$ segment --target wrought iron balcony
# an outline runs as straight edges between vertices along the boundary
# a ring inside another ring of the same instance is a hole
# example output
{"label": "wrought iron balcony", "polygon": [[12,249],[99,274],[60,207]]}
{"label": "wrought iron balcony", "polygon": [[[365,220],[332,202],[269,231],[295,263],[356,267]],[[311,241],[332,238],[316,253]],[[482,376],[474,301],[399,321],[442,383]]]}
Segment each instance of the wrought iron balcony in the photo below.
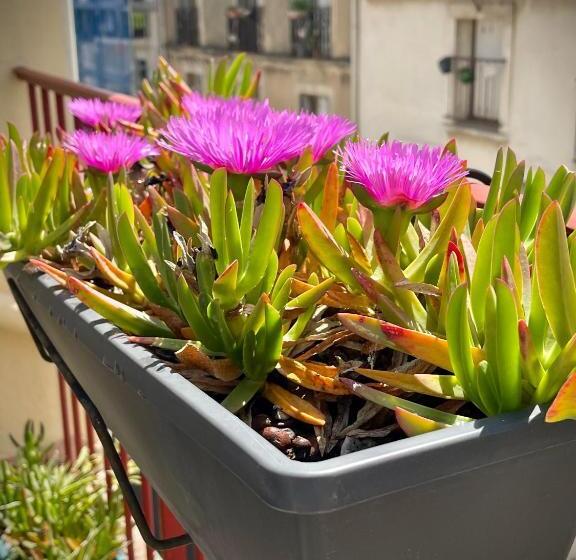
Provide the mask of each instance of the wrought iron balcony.
{"label": "wrought iron balcony", "polygon": [[176,31],[175,43],[179,46],[196,46],[199,44],[198,21],[198,12],[196,6],[189,6],[182,8],[177,8],[175,12],[176,23],[175,27]]}
{"label": "wrought iron balcony", "polygon": [[228,47],[233,50],[251,52],[258,52],[260,44],[259,29],[259,24],[261,17],[259,8],[255,7],[249,7],[235,6],[228,9],[227,13],[228,27]]}
{"label": "wrought iron balcony", "polygon": [[329,58],[331,55],[331,11],[330,7],[324,7],[314,6],[306,11],[296,12],[292,15],[291,28],[291,35],[292,55],[301,58]]}
{"label": "wrought iron balcony", "polygon": [[501,96],[506,60],[498,58],[481,58],[456,56],[452,58],[454,82],[454,116],[455,120],[475,122],[494,127],[498,126],[500,117]]}

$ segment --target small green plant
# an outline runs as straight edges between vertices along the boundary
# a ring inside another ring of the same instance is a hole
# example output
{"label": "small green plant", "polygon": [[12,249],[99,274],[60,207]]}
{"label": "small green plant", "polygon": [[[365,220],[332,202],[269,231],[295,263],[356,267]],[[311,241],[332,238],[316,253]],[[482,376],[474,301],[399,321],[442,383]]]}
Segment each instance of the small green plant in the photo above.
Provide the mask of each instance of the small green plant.
{"label": "small green plant", "polygon": [[50,560],[103,560],[116,558],[122,546],[122,500],[118,488],[114,486],[108,496],[102,470],[96,458],[91,458],[85,448],[72,464],[63,464],[56,461],[51,448],[43,443],[44,433],[42,426],[37,433],[32,423],[27,423],[22,443],[13,440],[16,450],[14,461],[4,460],[0,462],[0,543],[3,547],[5,556],[0,555],[3,560],[45,559]]}

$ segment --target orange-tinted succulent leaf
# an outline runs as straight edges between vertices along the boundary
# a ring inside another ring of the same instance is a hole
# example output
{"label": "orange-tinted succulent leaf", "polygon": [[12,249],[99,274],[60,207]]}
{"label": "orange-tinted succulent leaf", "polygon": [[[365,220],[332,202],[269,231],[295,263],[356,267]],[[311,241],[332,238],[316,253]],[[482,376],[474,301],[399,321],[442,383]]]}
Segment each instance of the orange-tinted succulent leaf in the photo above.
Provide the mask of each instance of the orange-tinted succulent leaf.
{"label": "orange-tinted succulent leaf", "polygon": [[67,283],[68,274],[67,273],[52,266],[46,262],[42,260],[38,259],[29,259],[29,263],[41,271],[49,275],[58,282],[61,286],[66,287]]}
{"label": "orange-tinted succulent leaf", "polygon": [[399,407],[394,410],[398,425],[405,433],[409,437],[415,436],[450,427],[449,425],[429,419]]}
{"label": "orange-tinted succulent leaf", "polygon": [[192,368],[196,368],[211,374],[218,379],[224,381],[231,381],[237,379],[241,374],[240,368],[234,364],[229,358],[217,359],[213,359],[192,343],[188,343],[180,350],[176,352],[176,356],[180,362]]}
{"label": "orange-tinted succulent leaf", "polygon": [[546,422],[557,422],[570,419],[576,419],[576,371],[573,371],[559,391],[549,408],[546,415]]}
{"label": "orange-tinted succulent leaf", "polygon": [[[338,316],[343,325],[352,332],[374,343],[400,351],[426,361],[448,371],[453,371],[450,359],[447,341],[430,334],[404,328],[373,318],[359,315],[340,313]],[[471,349],[474,363],[478,363],[483,357],[482,351],[475,347]]]}
{"label": "orange-tinted succulent leaf", "polygon": [[312,390],[337,395],[345,395],[350,394],[348,390],[336,376],[328,376],[321,374],[317,364],[312,364],[311,368],[306,362],[300,362],[289,357],[282,356],[279,361],[278,366],[278,371],[288,379],[297,384]]}
{"label": "orange-tinted succulent leaf", "polygon": [[324,184],[322,205],[319,217],[327,228],[332,232],[333,232],[336,226],[336,222],[338,213],[339,201],[339,181],[337,164],[333,162],[328,167],[326,178]]}
{"label": "orange-tinted succulent leaf", "polygon": [[263,396],[272,403],[280,407],[283,412],[292,417],[301,421],[312,425],[321,426],[325,425],[326,421],[324,414],[316,407],[307,401],[273,383],[266,383],[263,392]]}

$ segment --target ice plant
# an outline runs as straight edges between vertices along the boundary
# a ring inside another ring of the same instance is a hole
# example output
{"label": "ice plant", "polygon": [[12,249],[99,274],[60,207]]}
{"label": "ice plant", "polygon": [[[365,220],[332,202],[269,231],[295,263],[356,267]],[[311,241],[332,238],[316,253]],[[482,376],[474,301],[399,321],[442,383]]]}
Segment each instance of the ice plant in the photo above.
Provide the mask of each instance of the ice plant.
{"label": "ice plant", "polygon": [[32,422],[27,421],[20,443],[11,437],[15,447],[13,459],[0,459],[0,557],[4,560],[74,558],[94,558],[107,559],[118,558],[122,550],[124,533],[122,520],[123,506],[121,493],[117,484],[107,485],[102,476],[105,466],[98,456],[90,454],[87,448],[82,448],[73,462],[62,463],[54,452],[53,445],[48,445],[44,440],[44,427],[36,430]]}
{"label": "ice plant", "polygon": [[[131,337],[131,342],[154,346],[159,357],[170,351],[171,366],[233,412],[237,412],[263,434],[278,417],[271,404],[293,418],[294,439],[313,438],[321,456],[330,456],[360,429],[366,442],[391,433],[397,425],[409,436],[531,406],[552,404],[546,419],[556,421],[576,416],[576,280],[576,234],[566,235],[566,222],[574,207],[576,176],[563,166],[547,181],[542,169],[529,170],[511,151],[499,150],[486,204],[478,208],[452,141],[444,149],[393,142],[350,141],[335,154],[333,148],[354,131],[354,125],[342,117],[273,110],[266,101],[246,100],[258,79],[249,62],[242,56],[217,65],[209,81],[209,96],[193,93],[164,61],[153,83],[143,85],[144,115],[136,138],[123,133],[77,132],[66,139],[66,151],[37,138],[26,145],[12,126],[7,139],[0,137],[0,265],[26,259]],[[120,172],[155,151],[145,137],[160,138],[161,154],[128,173]],[[372,417],[359,399],[366,399],[395,412]]]}
{"label": "ice plant", "polygon": [[264,173],[273,170],[281,163],[298,156],[310,142],[313,128],[309,120],[289,111],[275,111],[265,102],[235,98],[225,99],[195,95],[184,100],[184,105],[191,117],[172,117],[161,132],[160,146],[181,154],[194,161],[214,169],[223,168],[232,173],[250,175]]}
{"label": "ice plant", "polygon": [[124,168],[130,169],[135,163],[149,156],[157,154],[157,149],[146,139],[120,131],[110,133],[104,132],[89,132],[78,130],[66,137],[64,144],[65,148],[76,154],[83,163],[88,167],[104,173],[115,173]]}
{"label": "ice plant", "polygon": [[[81,225],[89,216],[94,202],[88,202],[82,191],[82,181],[74,169],[74,156],[66,153],[60,148],[49,148],[45,140],[36,136],[27,144],[22,141],[14,127],[9,125],[9,142],[4,142],[0,136],[0,269],[8,264],[26,259],[37,254],[47,248],[68,240],[72,231]],[[71,193],[70,185],[73,180],[81,187],[76,191]],[[13,178],[10,174],[10,168],[18,172]]]}
{"label": "ice plant", "polygon": [[82,122],[95,128],[101,126],[112,128],[116,126],[120,121],[135,122],[140,118],[142,111],[140,105],[136,103],[132,104],[109,101],[104,101],[97,99],[74,98],[68,102],[68,108],[73,115]]}
{"label": "ice plant", "polygon": [[302,115],[311,125],[311,136],[308,143],[312,151],[313,161],[316,162],[326,155],[328,151],[348,136],[352,134],[356,131],[356,125],[347,119],[341,116],[333,114],[323,114],[319,115],[302,113]]}
{"label": "ice plant", "polygon": [[361,140],[357,142],[348,142],[341,153],[341,163],[349,181],[361,187],[370,197],[376,206],[385,207],[404,206],[410,210],[417,210],[444,193],[448,186],[463,178],[466,174],[465,163],[455,155],[439,147],[423,146],[396,141],[379,144],[368,140]]}

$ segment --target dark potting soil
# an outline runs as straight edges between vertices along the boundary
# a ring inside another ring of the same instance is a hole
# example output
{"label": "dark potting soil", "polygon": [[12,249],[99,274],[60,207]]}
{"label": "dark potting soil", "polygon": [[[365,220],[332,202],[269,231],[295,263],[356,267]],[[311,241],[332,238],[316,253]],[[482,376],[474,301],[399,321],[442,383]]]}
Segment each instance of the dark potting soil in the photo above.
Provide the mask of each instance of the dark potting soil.
{"label": "dark potting soil", "polygon": [[[407,438],[398,426],[393,412],[353,395],[347,396],[336,396],[311,391],[293,383],[274,370],[269,376],[269,380],[314,403],[326,415],[326,424],[321,427],[312,426],[289,416],[263,397],[256,397],[238,416],[290,459],[306,462],[319,461]],[[368,355],[343,346],[335,346],[313,357],[314,361],[337,366],[343,363],[361,363],[361,367],[384,370],[393,369],[393,354],[388,348]],[[450,412],[465,415],[476,419],[484,416],[473,404],[460,401],[447,401],[439,398],[411,393],[402,393],[402,397],[430,407],[439,407]],[[161,359],[171,364],[178,364],[173,352],[154,348],[155,354]],[[350,370],[343,376],[370,384],[374,388],[379,388],[379,384]],[[220,403],[226,395],[206,390],[209,395]]]}

